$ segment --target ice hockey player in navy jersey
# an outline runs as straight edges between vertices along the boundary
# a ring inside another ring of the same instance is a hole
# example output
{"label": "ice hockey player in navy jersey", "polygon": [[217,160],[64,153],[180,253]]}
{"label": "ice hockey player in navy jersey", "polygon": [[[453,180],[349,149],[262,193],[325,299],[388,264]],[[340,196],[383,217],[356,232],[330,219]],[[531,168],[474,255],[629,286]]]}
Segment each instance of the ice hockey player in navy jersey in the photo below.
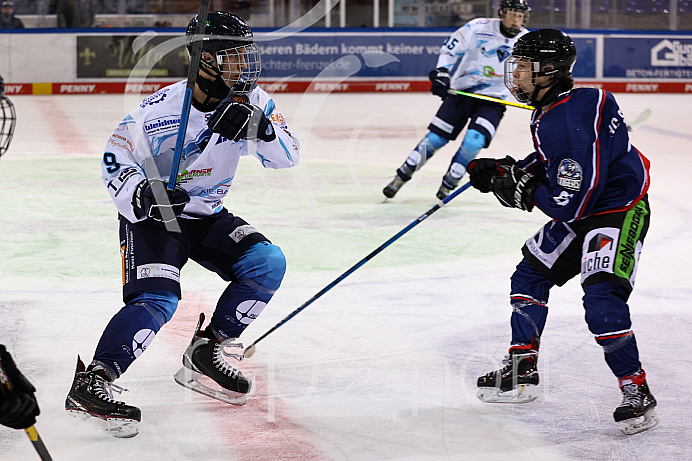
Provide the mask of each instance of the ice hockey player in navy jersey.
{"label": "ice hockey player in navy jersey", "polygon": [[476,18],[455,31],[442,45],[436,67],[428,75],[432,83],[431,92],[442,98],[443,102],[428,127],[429,131],[408,156],[405,162],[397,169],[395,177],[383,190],[385,197],[392,198],[405,183],[441,148],[458,137],[464,127],[468,126],[461,145],[454,155],[436,196],[441,200],[445,198],[456,188],[470,161],[474,159],[482,148],[488,147],[504,115],[505,106],[495,102],[454,94],[450,95],[450,90],[458,90],[506,100],[510,95],[504,84],[503,63],[510,56],[512,47],[518,38],[525,34],[530,9],[526,0],[501,0],[498,19]]}
{"label": "ice hockey player in navy jersey", "polygon": [[511,343],[504,368],[478,378],[478,397],[485,402],[527,402],[535,399],[539,376],[537,366],[540,339],[546,322],[549,291],[580,274],[586,322],[596,341],[603,348],[605,361],[619,381],[623,399],[613,417],[627,435],[656,426],[658,420],[654,410],[656,401],[650,391],[640,360],[627,302],[634,285],[640,253],[649,226],[650,214],[647,192],[649,185],[649,161],[630,142],[624,116],[612,94],[602,90],[587,88],[573,89],[572,68],[576,59],[576,49],[570,37],[558,30],[542,29],[525,34],[514,46],[512,56],[505,63],[506,85],[519,101],[534,106],[531,129],[535,151],[516,163],[510,156],[503,159],[477,159],[469,165],[470,183],[482,192],[493,192],[502,205],[528,211],[537,207],[552,219],[527,241],[522,249],[523,257],[511,278]]}
{"label": "ice hockey player in navy jersey", "polygon": [[[286,266],[283,252],[246,221],[228,211],[222,204],[231,186],[241,156],[254,156],[267,168],[289,168],[299,161],[299,142],[276,107],[272,98],[256,84],[261,70],[260,54],[251,30],[242,19],[228,12],[209,12],[202,42],[202,56],[185,134],[177,182],[173,190],[165,186],[171,171],[187,81],[168,86],[148,97],[119,124],[108,141],[102,160],[102,178],[119,213],[124,307],[116,313],[103,332],[91,362],[86,367],[80,359],[65,405],[67,412],[106,421],[106,428],[117,437],[136,436],[141,415],[140,409],[115,400],[111,391],[121,389],[113,384],[146,349],[162,326],[172,318],[181,297],[180,270],[191,259],[228,282],[205,329],[203,312],[174,380],[184,386],[231,404],[244,405],[252,383],[237,367],[243,356],[243,346],[235,340],[262,311],[282,282]],[[198,21],[196,16],[187,26],[187,47],[190,52]]]}

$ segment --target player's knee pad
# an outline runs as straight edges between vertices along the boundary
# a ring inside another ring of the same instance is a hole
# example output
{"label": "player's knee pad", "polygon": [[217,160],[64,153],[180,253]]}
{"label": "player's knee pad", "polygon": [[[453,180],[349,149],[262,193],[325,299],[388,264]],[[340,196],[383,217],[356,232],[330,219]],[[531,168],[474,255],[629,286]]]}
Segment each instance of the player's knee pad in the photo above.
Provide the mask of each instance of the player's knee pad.
{"label": "player's knee pad", "polygon": [[455,161],[465,166],[476,157],[480,150],[484,148],[486,144],[486,139],[485,135],[478,131],[473,129],[468,129],[460,147],[455,156]]}
{"label": "player's knee pad", "polygon": [[127,303],[133,306],[142,305],[152,316],[160,327],[171,319],[177,308],[178,302],[178,298],[174,293],[163,290],[150,290],[139,293]]}
{"label": "player's knee pad", "polygon": [[548,310],[547,304],[550,290],[553,284],[532,267],[529,263],[522,259],[511,278],[511,291],[510,300],[513,311],[511,320],[512,332],[512,342],[527,344],[534,335],[540,337],[545,326]]}
{"label": "player's knee pad", "polygon": [[437,134],[432,132],[428,132],[425,138],[424,138],[431,147],[437,150],[446,145],[450,141],[442,137]]}
{"label": "player's knee pad", "polygon": [[602,345],[608,342],[608,338],[617,335],[625,334],[631,331],[631,321],[627,300],[630,292],[628,288],[609,280],[590,285],[584,287],[584,305],[586,322],[591,332],[595,335],[597,342]]}
{"label": "player's knee pad", "polygon": [[239,281],[249,284],[259,291],[269,295],[269,298],[278,289],[285,274],[286,268],[286,261],[284,255],[279,247],[268,242],[259,242],[246,251],[243,255],[233,266],[233,273]]}

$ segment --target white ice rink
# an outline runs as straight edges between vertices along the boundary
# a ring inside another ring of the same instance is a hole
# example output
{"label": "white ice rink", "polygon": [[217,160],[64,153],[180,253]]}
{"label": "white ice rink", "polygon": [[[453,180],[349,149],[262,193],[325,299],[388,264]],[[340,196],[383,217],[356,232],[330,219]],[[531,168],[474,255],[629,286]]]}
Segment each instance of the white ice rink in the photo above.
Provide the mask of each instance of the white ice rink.
{"label": "white ice rink", "polygon": [[[467,190],[258,344],[255,355],[244,363],[243,371],[255,381],[249,404],[237,408],[191,392],[172,381],[201,311],[210,315],[225,283],[191,262],[182,272],[183,299],[174,318],[117,383],[130,390],[118,397],[142,409],[141,433],[133,439],[114,439],[91,425],[74,420],[62,409],[79,353],[88,364],[105,324],[122,306],[116,211],[100,178],[100,157],[111,130],[139,100],[132,96],[12,96],[19,117],[14,142],[0,163],[0,338],[38,391],[41,413],[36,426],[55,460],[485,460],[689,460],[692,456],[692,309],[691,216],[692,95],[615,95],[630,122],[647,107],[654,112],[646,124],[631,134],[632,141],[651,161],[651,227],[642,253],[636,288],[630,300],[634,328],[650,386],[658,402],[659,427],[634,436],[622,435],[611,416],[621,399],[620,391],[583,319],[580,285],[576,279],[552,293],[548,323],[542,339],[540,398],[525,405],[484,404],[475,397],[476,377],[499,366],[510,342],[509,276],[520,259],[521,244],[548,219],[537,210],[531,214],[501,207],[492,195]],[[247,345],[436,203],[438,185],[458,142],[446,146],[387,204],[380,191],[423,134],[440,101],[430,94],[275,94],[276,103],[302,141],[302,163],[292,170],[263,170],[256,159],[244,158],[225,206],[250,222],[283,249],[289,263],[283,285],[262,315],[241,337]],[[529,111],[510,107],[493,143],[483,157],[523,156],[532,150],[528,127]],[[0,460],[38,460],[25,433],[0,426]]]}

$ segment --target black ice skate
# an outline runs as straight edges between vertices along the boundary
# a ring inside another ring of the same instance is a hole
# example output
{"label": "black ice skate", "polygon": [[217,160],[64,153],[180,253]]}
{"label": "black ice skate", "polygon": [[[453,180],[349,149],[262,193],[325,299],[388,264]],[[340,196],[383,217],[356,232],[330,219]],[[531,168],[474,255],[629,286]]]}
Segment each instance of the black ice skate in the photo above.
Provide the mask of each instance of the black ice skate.
{"label": "black ice skate", "polygon": [[394,178],[383,190],[383,194],[388,198],[393,198],[401,187],[405,184],[405,181],[398,176],[398,173]]}
{"label": "black ice skate", "polygon": [[494,371],[478,378],[477,387],[477,397],[482,401],[489,403],[529,403],[537,398],[536,386],[539,382],[539,375],[537,370],[538,350],[538,339],[534,337],[529,345],[519,345],[510,347],[509,352],[503,361],[504,368]]}
{"label": "black ice skate", "polygon": [[105,422],[105,429],[113,436],[123,438],[135,437],[138,433],[138,424],[141,420],[141,413],[139,408],[114,400],[112,391],[122,392],[123,388],[116,386],[109,381],[104,369],[93,370],[91,366],[87,370],[78,355],[77,366],[73,383],[65,402],[65,410],[73,415],[83,419],[95,418]]}
{"label": "black ice skate", "polygon": [[619,381],[620,387],[623,394],[623,401],[616,409],[614,413],[614,419],[619,424],[621,429],[625,434],[629,435],[644,431],[657,425],[658,419],[655,409],[657,403],[650,391],[646,382],[646,375],[643,369],[641,371],[633,375],[622,377]]}
{"label": "black ice skate", "polygon": [[[199,321],[191,342],[183,355],[183,366],[174,376],[175,381],[183,386],[210,397],[235,405],[245,405],[252,384],[250,380],[243,376],[241,372],[226,361],[225,356],[239,362],[243,360],[243,345],[229,340],[221,342],[215,337],[209,325],[204,331],[200,330],[206,316],[201,312]],[[229,353],[226,349],[232,349]]]}

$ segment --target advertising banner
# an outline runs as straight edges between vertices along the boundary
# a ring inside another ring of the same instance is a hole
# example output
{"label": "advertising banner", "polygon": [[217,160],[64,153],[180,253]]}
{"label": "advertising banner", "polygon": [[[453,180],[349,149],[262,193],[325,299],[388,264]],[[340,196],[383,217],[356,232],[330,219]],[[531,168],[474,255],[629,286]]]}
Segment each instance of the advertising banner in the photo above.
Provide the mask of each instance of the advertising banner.
{"label": "advertising banner", "polygon": [[604,78],[649,79],[692,79],[692,37],[663,36],[655,37],[638,36],[628,37],[621,37],[613,36],[604,38],[604,53],[603,74]]}

